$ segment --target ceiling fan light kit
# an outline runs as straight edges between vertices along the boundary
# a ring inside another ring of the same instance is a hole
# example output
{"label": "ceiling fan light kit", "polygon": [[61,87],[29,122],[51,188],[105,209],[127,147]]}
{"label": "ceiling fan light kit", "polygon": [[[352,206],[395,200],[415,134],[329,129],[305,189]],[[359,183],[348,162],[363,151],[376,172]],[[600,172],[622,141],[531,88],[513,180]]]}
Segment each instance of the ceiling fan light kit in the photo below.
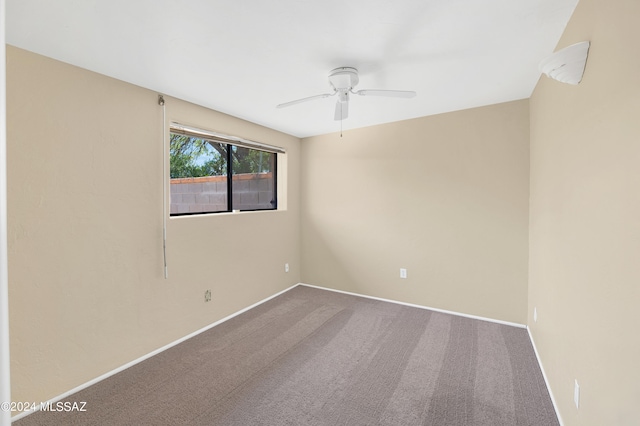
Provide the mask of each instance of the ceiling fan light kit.
{"label": "ceiling fan light kit", "polygon": [[350,94],[362,96],[378,96],[404,98],[411,98],[416,96],[416,92],[412,91],[384,90],[364,90],[354,91],[355,86],[359,83],[358,69],[351,67],[340,67],[333,69],[329,74],[328,79],[333,92],[308,97],[292,101],[277,105],[277,108],[282,108],[294,105],[308,101],[338,95],[334,117],[335,120],[345,120],[348,116]]}
{"label": "ceiling fan light kit", "polygon": [[579,84],[582,79],[586,64],[590,43],[588,40],[583,42],[577,43],[560,50],[547,57],[540,62],[539,67],[540,71],[549,77],[563,83],[575,85]]}

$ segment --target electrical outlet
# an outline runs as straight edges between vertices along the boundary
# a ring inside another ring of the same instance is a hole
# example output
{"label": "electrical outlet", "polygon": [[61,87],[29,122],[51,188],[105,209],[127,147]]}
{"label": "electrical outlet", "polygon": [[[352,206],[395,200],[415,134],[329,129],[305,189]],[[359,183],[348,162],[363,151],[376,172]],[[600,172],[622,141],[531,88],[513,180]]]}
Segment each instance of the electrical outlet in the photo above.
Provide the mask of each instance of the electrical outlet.
{"label": "electrical outlet", "polygon": [[407,278],[407,269],[403,268],[400,268],[400,278],[405,279]]}
{"label": "electrical outlet", "polygon": [[206,290],[204,294],[204,301],[207,302],[211,301],[211,290]]}
{"label": "electrical outlet", "polygon": [[285,263],[284,269],[287,274],[289,271],[289,264],[287,263]]}
{"label": "electrical outlet", "polygon": [[578,384],[577,380],[575,380],[574,389],[574,402],[576,406],[576,408],[579,408],[580,390],[579,384]]}
{"label": "electrical outlet", "polygon": [[534,322],[537,322],[537,308],[535,307],[534,306],[533,317]]}

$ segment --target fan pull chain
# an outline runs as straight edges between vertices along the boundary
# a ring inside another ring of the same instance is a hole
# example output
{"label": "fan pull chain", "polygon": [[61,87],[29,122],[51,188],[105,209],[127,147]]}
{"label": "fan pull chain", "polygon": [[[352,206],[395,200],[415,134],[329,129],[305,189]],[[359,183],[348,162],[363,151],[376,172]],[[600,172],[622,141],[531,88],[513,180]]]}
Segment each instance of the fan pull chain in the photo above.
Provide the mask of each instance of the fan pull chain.
{"label": "fan pull chain", "polygon": [[342,133],[343,129],[343,110],[342,112],[343,105],[344,104],[340,103],[341,114],[340,125],[340,135],[341,139],[343,137]]}

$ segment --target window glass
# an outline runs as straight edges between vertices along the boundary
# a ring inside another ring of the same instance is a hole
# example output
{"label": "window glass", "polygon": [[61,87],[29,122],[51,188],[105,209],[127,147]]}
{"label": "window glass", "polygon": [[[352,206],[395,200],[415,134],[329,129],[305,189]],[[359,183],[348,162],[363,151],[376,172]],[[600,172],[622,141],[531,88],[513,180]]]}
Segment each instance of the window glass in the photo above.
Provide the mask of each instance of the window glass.
{"label": "window glass", "polygon": [[228,145],[184,135],[172,134],[170,138],[170,185],[171,201],[170,214],[179,214],[206,213],[213,212],[228,211],[227,156]]}
{"label": "window glass", "polygon": [[234,210],[253,210],[276,209],[276,191],[274,175],[275,169],[276,154],[249,148],[236,146],[232,146],[232,196]]}

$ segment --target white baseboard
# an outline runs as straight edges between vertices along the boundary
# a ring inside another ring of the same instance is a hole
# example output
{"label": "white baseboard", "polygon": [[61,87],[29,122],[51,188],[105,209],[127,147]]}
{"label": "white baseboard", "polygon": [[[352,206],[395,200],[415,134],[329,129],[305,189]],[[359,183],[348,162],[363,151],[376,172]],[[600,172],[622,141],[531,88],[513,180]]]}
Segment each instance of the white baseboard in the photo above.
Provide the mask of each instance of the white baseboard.
{"label": "white baseboard", "polygon": [[[262,300],[204,327],[170,343],[145,355],[91,380],[76,387],[45,402],[55,405],[55,403],[65,398],[129,368],[158,354],[214,327],[239,315],[278,296],[300,285],[296,284]],[[22,412],[11,418],[11,422],[16,421],[28,415],[40,410],[40,407],[36,407],[36,409]]]}
{"label": "white baseboard", "polygon": [[414,304],[388,299],[371,296],[350,292],[312,285],[303,283],[298,284],[300,285],[345,294],[371,299],[381,301],[387,302],[434,311],[442,313],[474,319],[511,326],[519,328],[527,328],[526,325],[517,323],[473,315],[452,311],[445,310],[421,305]]}
{"label": "white baseboard", "polygon": [[540,368],[548,391],[560,426],[563,426],[563,422],[551,388],[537,349],[537,348],[529,327],[527,327],[528,334],[534,350],[538,364]]}

